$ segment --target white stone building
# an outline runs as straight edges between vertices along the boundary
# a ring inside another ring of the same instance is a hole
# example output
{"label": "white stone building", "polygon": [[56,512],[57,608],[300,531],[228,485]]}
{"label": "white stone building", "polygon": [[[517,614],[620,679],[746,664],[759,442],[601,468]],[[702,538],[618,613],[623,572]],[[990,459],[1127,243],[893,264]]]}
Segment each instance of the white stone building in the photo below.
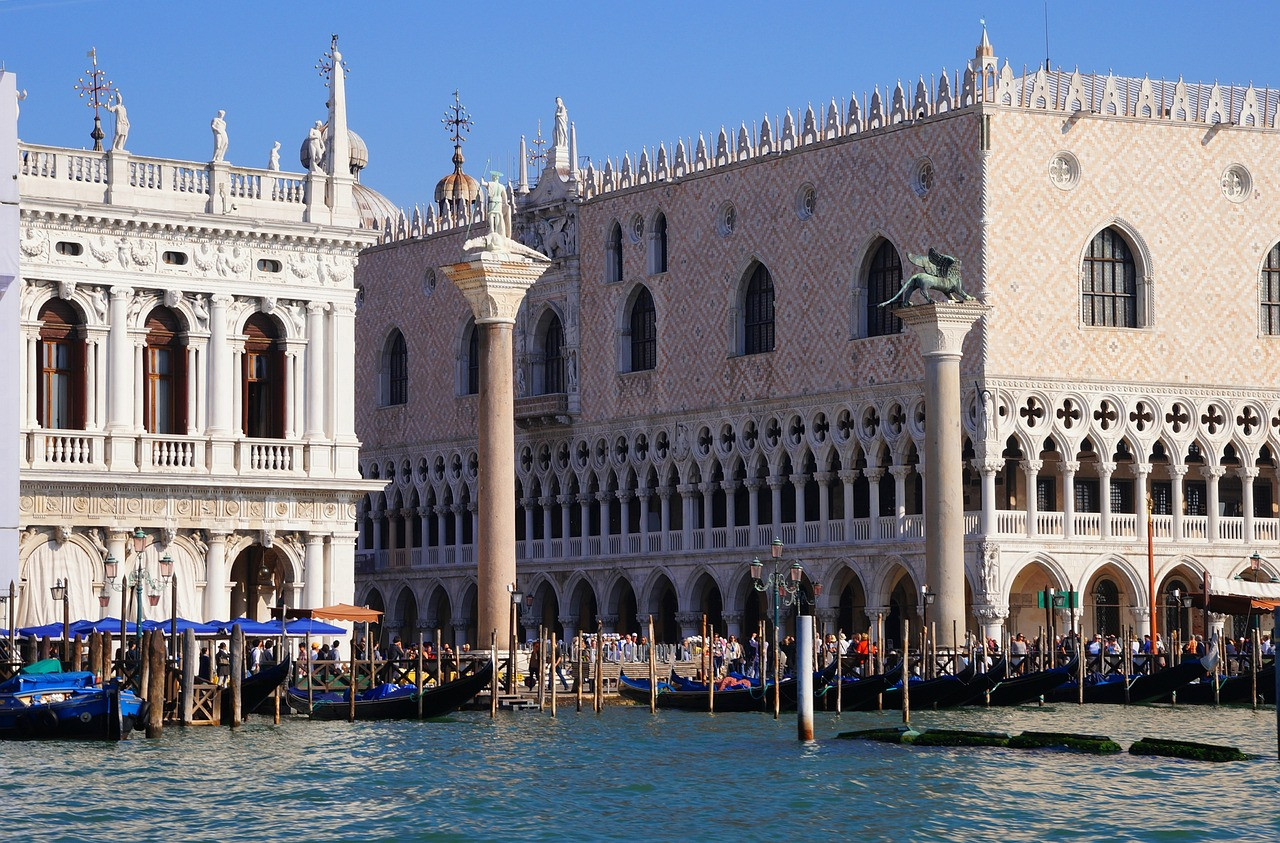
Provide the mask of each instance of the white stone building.
{"label": "white stone building", "polygon": [[[67,579],[71,617],[120,616],[122,592],[104,580],[104,561],[110,554],[130,573],[138,562],[129,537],[139,529],[147,536],[141,560],[151,580],[158,580],[158,558],[173,559],[179,616],[219,620],[248,613],[261,619],[281,599],[295,608],[352,600],[355,503],[368,484],[360,481],[352,404],[355,306],[353,275],[357,252],[374,240],[367,230],[390,211],[389,203],[357,182],[368,153],[347,126],[344,76],[340,61],[331,61],[327,119],[302,146],[305,174],[232,165],[225,156],[235,123],[220,112],[213,124],[215,152],[208,163],[140,157],[127,151],[127,116],[105,153],[20,144],[17,183],[21,196],[21,350],[9,370],[22,378],[10,408],[20,414],[21,471],[18,625],[61,619],[48,588],[57,579]],[[169,617],[168,592],[142,605],[148,618]]]}
{"label": "white stone building", "polygon": [[[0,110],[0,359],[16,360],[20,348],[19,315],[19,207],[17,173],[17,109],[4,105]],[[18,580],[18,507],[20,447],[18,401],[0,403],[0,596],[5,600],[4,611],[0,611],[0,625],[7,629],[9,617],[8,592],[9,584]],[[17,368],[11,365],[0,367],[0,395],[18,395],[20,388]],[[17,102],[17,93],[15,73],[0,70],[0,103]]]}

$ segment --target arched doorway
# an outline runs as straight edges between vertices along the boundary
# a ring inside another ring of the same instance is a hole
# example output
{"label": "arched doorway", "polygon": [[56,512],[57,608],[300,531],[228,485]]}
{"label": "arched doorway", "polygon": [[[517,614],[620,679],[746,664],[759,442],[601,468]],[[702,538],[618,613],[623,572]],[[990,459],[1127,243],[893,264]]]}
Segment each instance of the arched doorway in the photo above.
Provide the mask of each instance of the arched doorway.
{"label": "arched doorway", "polygon": [[401,637],[404,644],[416,643],[418,620],[417,598],[408,586],[402,588],[397,599],[395,616],[399,620],[398,633]]}
{"label": "arched doorway", "polygon": [[675,644],[679,641],[681,632],[676,618],[678,603],[676,591],[670,580],[664,575],[660,575],[652,588],[650,595],[650,612],[654,615],[655,643]]}
{"label": "arched doorway", "polygon": [[727,631],[723,617],[723,600],[719,587],[709,573],[703,573],[695,584],[692,593],[697,612],[705,616],[709,630],[722,635],[727,635]]}
{"label": "arched doorway", "polygon": [[279,598],[292,581],[292,569],[283,553],[277,548],[255,544],[238,553],[229,575],[233,585],[231,593],[231,613],[233,618],[243,616],[256,621],[266,621],[272,617],[272,611],[279,605]]}
{"label": "arched doorway", "polygon": [[889,592],[889,612],[885,620],[884,635],[887,650],[903,646],[903,622],[910,622],[910,636],[912,641],[918,640],[922,621],[919,611],[919,589],[910,573],[906,569],[899,567],[895,578],[890,579],[894,583]]}
{"label": "arched doorway", "polygon": [[609,613],[617,618],[614,631],[620,634],[628,634],[638,632],[638,606],[634,591],[629,581],[623,577],[618,579],[613,588],[612,595],[609,605]]}
{"label": "arched doorway", "polygon": [[593,633],[596,629],[596,619],[598,615],[597,603],[595,593],[589,582],[585,580],[580,581],[574,590],[570,603],[571,609],[569,613],[577,618],[577,629],[584,633]]}
{"label": "arched doorway", "polygon": [[437,645],[442,642],[451,640],[452,632],[452,605],[446,590],[442,585],[437,585],[432,592],[427,604],[427,612],[426,621],[430,628],[427,638]]}
{"label": "arched doorway", "polygon": [[[852,571],[847,569],[838,576],[837,626],[839,630],[851,638],[854,633],[867,633],[873,624],[866,611],[866,600],[865,591],[859,577]],[[843,585],[839,585],[841,577],[845,579]]]}
{"label": "arched doorway", "polygon": [[1046,624],[1046,614],[1039,597],[1048,586],[1058,591],[1064,591],[1064,585],[1060,583],[1049,567],[1038,560],[1030,562],[1018,571],[1010,588],[1008,630],[1011,636],[1021,632],[1029,639],[1038,633],[1038,629]]}
{"label": "arched doorway", "polygon": [[563,637],[563,629],[559,621],[559,602],[554,590],[549,582],[543,581],[536,590],[534,610],[537,623],[544,629],[544,635],[548,635],[554,632],[559,639]]}

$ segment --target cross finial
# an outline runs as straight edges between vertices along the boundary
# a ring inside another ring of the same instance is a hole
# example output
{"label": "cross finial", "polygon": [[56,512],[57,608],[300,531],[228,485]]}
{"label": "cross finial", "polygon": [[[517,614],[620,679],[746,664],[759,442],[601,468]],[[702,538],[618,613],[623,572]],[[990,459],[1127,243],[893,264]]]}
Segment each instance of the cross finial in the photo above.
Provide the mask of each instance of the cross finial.
{"label": "cross finial", "polygon": [[79,92],[80,97],[86,99],[86,104],[94,110],[94,129],[89,136],[95,140],[94,151],[102,151],[101,141],[104,136],[100,124],[100,109],[106,105],[110,96],[114,91],[111,80],[105,79],[105,72],[99,68],[96,57],[96,48],[92,46],[86,55],[93,61],[91,67],[85,71],[86,76],[81,78],[73,88]]}
{"label": "cross finial", "polygon": [[537,124],[537,134],[531,145],[535,149],[528,154],[528,161],[536,167],[541,165],[547,158],[547,154],[545,149],[547,142],[542,135],[540,118]]}
{"label": "cross finial", "polygon": [[466,139],[465,135],[469,134],[473,123],[470,115],[460,101],[459,91],[455,89],[454,94],[455,101],[453,105],[447,108],[441,122],[449,131],[455,147],[460,147]]}
{"label": "cross finial", "polygon": [[331,34],[331,49],[324,53],[315,66],[320,76],[325,79],[325,86],[329,88],[332,84],[332,76],[335,67],[340,66],[345,74],[350,74],[350,68],[338,50],[338,34]]}

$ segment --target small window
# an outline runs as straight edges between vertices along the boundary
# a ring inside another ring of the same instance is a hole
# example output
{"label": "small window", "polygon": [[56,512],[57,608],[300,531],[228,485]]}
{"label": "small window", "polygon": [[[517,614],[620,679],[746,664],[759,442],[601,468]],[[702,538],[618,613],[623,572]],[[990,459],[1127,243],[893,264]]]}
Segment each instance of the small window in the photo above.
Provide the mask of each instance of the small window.
{"label": "small window", "polygon": [[178,266],[186,265],[188,261],[188,257],[186,253],[177,251],[165,251],[162,255],[163,264]]}
{"label": "small window", "polygon": [[622,246],[622,232],[621,227],[615,220],[607,238],[605,258],[605,280],[609,283],[616,283],[621,281],[623,277]]}
{"label": "small window", "polygon": [[262,272],[275,273],[279,273],[282,268],[281,262],[273,259],[261,259],[257,261],[257,269]]}
{"label": "small window", "polygon": [[1091,242],[1083,263],[1081,276],[1082,306],[1082,321],[1086,326],[1138,328],[1137,277],[1135,262],[1128,245],[1115,228],[1107,228],[1097,234]]}
{"label": "small window", "polygon": [[667,221],[664,214],[659,213],[654,220],[650,240],[650,274],[661,274],[668,271],[668,230]]}
{"label": "small window", "polygon": [[382,391],[382,406],[402,405],[407,404],[408,376],[407,346],[403,334],[394,328],[384,347],[381,369]]}
{"label": "small window", "polygon": [[630,334],[630,370],[634,372],[652,370],[656,368],[656,313],[653,298],[648,289],[642,287],[637,295],[632,307],[629,320]]}
{"label": "small window", "polygon": [[775,346],[774,319],[774,285],[768,269],[762,264],[757,263],[752,271],[745,290],[743,312],[743,354],[754,354],[772,352]]}
{"label": "small window", "polygon": [[79,256],[83,253],[83,248],[81,244],[75,242],[65,241],[57,241],[55,248],[56,253],[63,256]]}
{"label": "small window", "polygon": [[1280,244],[1275,244],[1268,253],[1262,272],[1261,283],[1261,327],[1263,334],[1273,336],[1280,335]]}
{"label": "small window", "polygon": [[879,306],[898,293],[902,282],[902,267],[897,250],[888,240],[882,240],[874,253],[869,266],[865,285],[867,293],[865,305],[866,315],[867,336],[872,337],[902,333],[902,323],[889,307]]}

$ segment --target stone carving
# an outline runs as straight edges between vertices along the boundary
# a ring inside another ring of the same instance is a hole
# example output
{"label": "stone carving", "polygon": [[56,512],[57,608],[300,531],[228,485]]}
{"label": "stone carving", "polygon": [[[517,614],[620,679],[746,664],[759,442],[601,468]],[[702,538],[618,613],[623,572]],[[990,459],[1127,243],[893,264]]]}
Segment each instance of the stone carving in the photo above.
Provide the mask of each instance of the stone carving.
{"label": "stone carving", "polygon": [[192,301],[192,310],[196,318],[199,328],[206,329],[208,325],[209,315],[208,305],[206,296],[202,295],[196,295]]}
{"label": "stone carving", "polygon": [[556,96],[556,106],[554,118],[553,141],[553,145],[557,147],[564,147],[568,145],[568,127],[567,110],[563,103],[562,98]]}
{"label": "stone carving", "polygon": [[226,128],[225,115],[225,110],[219,110],[211,122],[211,129],[214,137],[213,162],[220,162],[224,160],[229,141]]}
{"label": "stone carving", "polygon": [[269,159],[267,167],[268,171],[280,171],[280,158],[279,153],[281,146],[281,142],[275,141],[269,155]]}
{"label": "stone carving", "polygon": [[317,273],[316,265],[314,259],[308,255],[299,255],[289,262],[290,271],[293,275],[301,280],[307,281],[316,279]]}
{"label": "stone carving", "polygon": [[65,545],[72,537],[74,533],[74,529],[72,525],[64,524],[56,527],[56,540],[59,545]]}
{"label": "stone carving", "polygon": [[166,547],[172,545],[177,536],[177,530],[176,525],[166,525],[162,528],[163,540]]}
{"label": "stone carving", "polygon": [[352,280],[352,268],[350,259],[331,255],[324,258],[320,263],[321,282],[330,286],[337,286],[342,285]]}
{"label": "stone carving", "polygon": [[104,237],[100,235],[95,239],[91,237],[88,241],[88,245],[91,255],[99,262],[103,264],[109,263],[112,258],[112,254],[110,246]]}
{"label": "stone carving", "polygon": [[114,93],[114,105],[109,98],[107,106],[107,110],[113,114],[115,119],[115,129],[111,149],[115,151],[125,151],[125,144],[127,140],[130,126],[122,94],[118,89]]}
{"label": "stone carving", "polygon": [[1000,578],[999,567],[999,547],[994,544],[983,544],[982,549],[983,569],[982,567],[983,585],[989,601],[993,599],[999,594],[999,582]]}
{"label": "stone carving", "polygon": [[32,525],[20,534],[19,545],[24,546],[38,538],[42,534]]}
{"label": "stone carving", "polygon": [[218,274],[224,277],[230,277],[240,275],[247,271],[249,266],[249,258],[238,245],[229,249],[225,246],[220,246],[216,258],[216,266]]}
{"label": "stone carving", "polygon": [[571,348],[566,355],[565,360],[567,391],[571,393],[578,393],[578,380],[577,351]]}
{"label": "stone carving", "polygon": [[95,287],[91,296],[91,300],[94,310],[99,322],[105,322],[107,316],[109,305],[109,294],[103,288]]}
{"label": "stone carving", "polygon": [[496,171],[491,171],[493,179],[483,183],[487,193],[487,213],[491,234],[509,239],[512,233],[512,226],[513,206],[508,197],[506,187],[501,183],[500,178],[502,174]]}
{"label": "stone carving", "polygon": [[275,529],[272,527],[266,527],[261,530],[261,544],[268,549],[273,547],[275,539]]}
{"label": "stone carving", "polygon": [[945,300],[972,301],[973,297],[963,289],[960,271],[962,261],[951,256],[942,254],[931,248],[927,257],[908,253],[911,262],[923,270],[911,276],[892,298],[877,305],[881,307],[885,307],[900,299],[903,306],[913,306],[912,297],[916,291],[921,292],[927,302],[932,301],[931,291],[937,290],[943,294]]}
{"label": "stone carving", "polygon": [[168,289],[163,292],[163,302],[165,307],[172,309],[177,308],[182,300],[182,291],[175,289]]}
{"label": "stone carving", "polygon": [[108,553],[108,549],[105,543],[102,530],[98,528],[93,528],[86,531],[86,537],[100,555],[105,558]]}
{"label": "stone carving", "polygon": [[207,273],[213,270],[216,264],[216,254],[212,247],[204,244],[198,244],[194,251],[194,261],[198,269],[203,272]]}
{"label": "stone carving", "polygon": [[525,397],[527,394],[527,386],[523,367],[517,367],[515,377],[516,397]]}
{"label": "stone carving", "polygon": [[326,148],[324,137],[324,125],[318,119],[309,130],[307,143],[310,163],[309,172],[317,174],[324,172],[323,167]]}
{"label": "stone carving", "polygon": [[197,530],[192,532],[189,538],[191,543],[202,558],[207,555],[208,546],[203,537],[202,532]]}
{"label": "stone carving", "polygon": [[562,217],[551,217],[537,221],[533,227],[533,238],[529,238],[527,234],[525,239],[533,239],[536,245],[530,244],[549,257],[554,259],[576,254],[576,225],[573,214]]}
{"label": "stone carving", "polygon": [[260,298],[259,306],[262,313],[269,315],[273,314],[276,309],[277,299],[273,296],[264,296]]}
{"label": "stone carving", "polygon": [[76,284],[73,280],[64,280],[57,281],[57,294],[60,299],[69,300],[75,295]]}
{"label": "stone carving", "polygon": [[24,228],[22,237],[19,244],[22,255],[29,259],[42,258],[45,252],[47,242],[43,233],[30,228]]}

